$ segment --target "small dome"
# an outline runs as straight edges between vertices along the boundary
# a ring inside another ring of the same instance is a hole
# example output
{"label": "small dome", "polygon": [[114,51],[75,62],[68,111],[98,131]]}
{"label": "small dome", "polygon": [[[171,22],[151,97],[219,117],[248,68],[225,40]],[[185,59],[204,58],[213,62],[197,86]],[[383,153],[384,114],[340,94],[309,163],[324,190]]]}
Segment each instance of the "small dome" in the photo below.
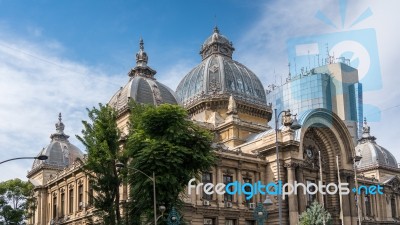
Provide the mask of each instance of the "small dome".
{"label": "small dome", "polygon": [[157,105],[165,103],[173,104],[177,104],[175,93],[169,88],[165,85],[157,81],[154,77],[156,71],[152,69],[147,65],[148,61],[148,57],[146,52],[144,50],[144,44],[142,38],[140,41],[140,49],[136,56],[136,65],[129,73],[130,78],[127,84],[122,88],[116,92],[109,102],[108,105],[112,107],[118,111],[123,111],[127,109],[129,100],[133,100],[139,103]]}
{"label": "small dome", "polygon": [[258,78],[252,71],[242,64],[232,59],[232,54],[234,50],[232,44],[227,38],[220,34],[218,28],[215,28],[213,34],[204,42],[200,53],[203,59],[201,63],[189,72],[182,80],[178,86],[176,92],[179,101],[185,106],[194,104],[207,96],[212,97],[222,97],[228,99],[232,94],[236,99],[261,106],[267,106],[264,88],[261,82]]}
{"label": "small dome", "polygon": [[51,140],[50,144],[46,147],[42,149],[39,155],[44,155],[48,156],[48,160],[40,160],[36,159],[33,164],[32,171],[41,167],[42,166],[48,166],[57,168],[61,169],[66,167],[70,165],[78,158],[83,159],[84,155],[79,149],[68,141],[69,135],[64,134],[64,130],[65,126],[62,122],[61,112],[59,115],[59,121],[55,124],[56,128],[56,133],[54,133],[50,136]]}
{"label": "small dome", "polygon": [[208,38],[206,40],[203,44],[202,46],[202,50],[204,49],[213,43],[217,42],[222,44],[226,44],[233,48],[233,44],[230,42],[228,38],[223,35],[220,34],[218,27],[215,27],[214,30],[213,34]]}
{"label": "small dome", "polygon": [[370,135],[370,128],[365,118],[364,120],[363,133],[358,145],[355,147],[357,155],[358,153],[362,158],[357,167],[360,169],[366,168],[377,167],[383,167],[398,168],[397,160],[389,151],[376,143],[376,138]]}

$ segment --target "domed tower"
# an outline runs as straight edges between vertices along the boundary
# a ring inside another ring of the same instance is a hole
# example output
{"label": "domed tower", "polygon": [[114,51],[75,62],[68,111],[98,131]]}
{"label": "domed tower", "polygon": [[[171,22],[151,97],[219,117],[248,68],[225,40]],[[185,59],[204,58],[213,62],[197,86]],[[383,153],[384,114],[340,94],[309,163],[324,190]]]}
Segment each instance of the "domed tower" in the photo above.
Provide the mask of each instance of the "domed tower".
{"label": "domed tower", "polygon": [[390,151],[389,151],[376,143],[376,138],[370,134],[370,127],[367,123],[366,119],[364,119],[363,132],[358,144],[355,148],[357,153],[361,155],[362,157],[361,161],[358,163],[357,168],[359,170],[366,176],[375,178],[379,180],[383,180],[390,176],[397,175],[400,171],[398,167],[397,161]]}
{"label": "domed tower", "polygon": [[202,62],[188,73],[182,80],[178,86],[176,92],[179,101],[188,111],[192,119],[201,123],[217,133],[221,142],[231,147],[244,143],[245,139],[251,134],[261,132],[267,129],[267,123],[270,119],[272,114],[271,107],[267,103],[263,85],[255,74],[244,65],[232,59],[233,51],[235,50],[231,41],[220,33],[216,26],[213,33],[204,43],[201,47],[200,54],[202,57]]}
{"label": "domed tower", "polygon": [[126,123],[128,119],[129,112],[128,111],[128,102],[131,100],[144,104],[159,105],[164,103],[177,104],[175,93],[165,85],[157,81],[155,77],[154,77],[157,72],[148,66],[148,56],[144,49],[144,44],[143,39],[140,39],[139,46],[139,50],[136,56],[136,66],[128,73],[129,79],[128,83],[123,87],[120,88],[113,96],[109,102],[108,105],[112,107],[118,111],[118,126],[122,131],[126,131]]}
{"label": "domed tower", "polygon": [[62,121],[62,117],[60,112],[59,116],[58,121],[55,125],[56,128],[56,132],[50,135],[51,140],[49,145],[41,150],[38,155],[44,155],[48,156],[48,160],[40,160],[36,159],[33,164],[31,170],[29,171],[27,176],[34,185],[43,185],[47,181],[50,176],[54,175],[65,168],[72,164],[75,160],[79,158],[83,160],[84,155],[75,145],[71,144],[68,139],[70,137],[64,133],[65,124]]}

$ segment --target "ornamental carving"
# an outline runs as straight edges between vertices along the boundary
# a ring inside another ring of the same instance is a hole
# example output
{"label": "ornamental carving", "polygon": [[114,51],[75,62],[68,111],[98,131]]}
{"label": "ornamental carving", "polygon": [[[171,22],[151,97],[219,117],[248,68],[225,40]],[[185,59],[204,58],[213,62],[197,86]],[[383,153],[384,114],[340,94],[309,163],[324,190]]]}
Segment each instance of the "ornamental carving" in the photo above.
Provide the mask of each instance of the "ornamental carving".
{"label": "ornamental carving", "polygon": [[300,167],[301,163],[297,162],[288,162],[284,164],[284,167],[287,168],[295,168]]}
{"label": "ornamental carving", "polygon": [[233,173],[232,169],[223,169],[222,171],[223,173],[228,175],[232,175]]}
{"label": "ornamental carving", "polygon": [[243,179],[251,179],[252,178],[252,174],[248,171],[244,172],[242,174]]}

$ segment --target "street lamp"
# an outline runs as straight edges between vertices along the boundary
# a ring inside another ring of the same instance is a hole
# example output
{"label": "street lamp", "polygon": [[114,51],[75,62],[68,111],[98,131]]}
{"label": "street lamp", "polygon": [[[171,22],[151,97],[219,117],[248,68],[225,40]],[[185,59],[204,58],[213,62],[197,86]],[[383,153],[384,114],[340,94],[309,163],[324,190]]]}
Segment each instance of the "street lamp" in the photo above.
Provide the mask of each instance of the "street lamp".
{"label": "street lamp", "polygon": [[253,216],[256,221],[257,221],[257,225],[263,225],[265,220],[268,218],[268,214],[264,207],[262,203],[257,203],[257,206],[253,213]]}
{"label": "street lamp", "polygon": [[357,162],[361,161],[362,157],[355,154],[353,157],[353,161],[354,177],[355,180],[356,196],[357,211],[358,217],[358,224],[361,225],[361,204],[360,197],[358,193],[358,186],[357,173],[356,162]]}
{"label": "street lamp", "polygon": [[[153,183],[153,197],[154,203],[153,201],[154,213],[154,225],[156,225],[158,218],[157,220],[156,210],[157,212],[156,205],[156,189],[155,174],[153,171],[152,176],[153,177],[148,176],[147,174],[142,171],[135,168],[128,168],[134,170],[136,172],[138,172],[142,174],[152,181]],[[126,166],[123,163],[119,162],[118,161],[115,165],[117,169],[117,170],[122,168]],[[165,208],[164,206],[164,210],[165,212]],[[161,207],[160,208],[161,210]]]}
{"label": "street lamp", "polygon": [[167,221],[167,225],[179,225],[180,223],[181,216],[180,215],[178,211],[176,211],[175,207],[172,207],[171,212],[169,214]]}
{"label": "street lamp", "polygon": [[[274,109],[275,121],[275,141],[276,153],[277,179],[279,183],[280,177],[279,156],[278,135],[279,130],[278,125],[278,120],[281,114],[285,112],[284,118],[283,125],[288,126],[293,130],[297,130],[301,128],[301,126],[298,122],[295,114],[293,119],[291,118],[292,114],[291,114],[289,109],[281,111],[278,115],[277,110],[278,109]],[[281,193],[278,193],[278,204],[279,220],[279,224],[281,225],[282,223],[282,198]]]}
{"label": "street lamp", "polygon": [[10,159],[0,162],[0,164],[10,161],[22,159],[34,159],[43,160],[47,160],[48,158],[48,156],[46,155],[40,155],[36,157],[19,157]]}

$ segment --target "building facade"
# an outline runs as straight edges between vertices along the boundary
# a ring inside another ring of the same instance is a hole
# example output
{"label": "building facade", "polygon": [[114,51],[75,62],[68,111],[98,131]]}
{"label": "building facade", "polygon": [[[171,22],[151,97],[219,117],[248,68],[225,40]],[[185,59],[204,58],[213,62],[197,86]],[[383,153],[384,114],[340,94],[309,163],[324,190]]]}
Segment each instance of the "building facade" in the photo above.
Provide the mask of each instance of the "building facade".
{"label": "building facade", "polygon": [[[148,58],[141,40],[139,51],[136,55],[136,66],[130,71],[128,83],[113,96],[108,104],[118,111],[118,128],[126,135],[129,112],[127,105],[131,99],[141,103],[157,105],[165,103],[180,104],[188,111],[191,120],[215,134],[213,146],[218,159],[217,165],[202,173],[200,183],[230,183],[236,181],[243,183],[261,182],[265,184],[273,182],[293,183],[297,181],[305,184],[318,182],[329,183],[347,182],[354,188],[356,176],[359,185],[380,184],[384,189],[384,195],[367,195],[363,192],[356,203],[356,195],[352,191],[347,195],[291,194],[282,201],[282,224],[296,225],[302,212],[306,210],[314,200],[321,202],[332,215],[335,224],[356,225],[360,213],[362,224],[400,224],[400,172],[396,160],[390,152],[377,144],[375,138],[371,136],[368,124],[364,123],[359,141],[355,144],[353,135],[339,109],[343,107],[344,101],[328,102],[326,96],[315,94],[320,101],[311,106],[302,107],[303,101],[298,105],[298,122],[303,126],[298,130],[292,130],[289,125],[294,119],[285,113],[277,137],[279,148],[279,162],[275,152],[276,134],[269,124],[272,114],[272,107],[265,94],[263,85],[257,76],[247,67],[233,59],[234,48],[232,42],[215,28],[213,32],[201,46],[201,62],[184,77],[175,92],[157,81],[155,77],[156,71],[148,66]],[[50,158],[42,163],[36,161],[27,176],[35,186],[35,194],[37,201],[37,207],[29,223],[37,225],[58,224],[87,224],[92,215],[90,194],[91,190],[88,180],[80,169],[84,162],[84,156],[68,142],[68,136],[63,133],[64,127],[61,120],[56,124],[57,132],[52,137],[51,144],[41,152]],[[253,215],[256,204],[270,199],[273,203],[264,206],[268,213],[267,224],[279,224],[277,196],[257,194],[247,200],[244,195],[222,195],[193,192],[182,199],[186,202],[182,212],[185,222],[195,225],[250,225],[256,223]],[[319,90],[321,94],[333,86],[325,82],[333,82],[325,73],[316,71],[315,75],[309,75],[310,79],[299,80],[299,85],[311,83],[310,90],[305,92],[313,93],[312,89]],[[128,187],[121,186],[121,201],[128,199]],[[362,155],[362,160],[355,166],[353,158]],[[341,63],[333,66],[342,67]],[[287,105],[281,105],[282,110]],[[361,206],[359,211],[356,204]]]}

